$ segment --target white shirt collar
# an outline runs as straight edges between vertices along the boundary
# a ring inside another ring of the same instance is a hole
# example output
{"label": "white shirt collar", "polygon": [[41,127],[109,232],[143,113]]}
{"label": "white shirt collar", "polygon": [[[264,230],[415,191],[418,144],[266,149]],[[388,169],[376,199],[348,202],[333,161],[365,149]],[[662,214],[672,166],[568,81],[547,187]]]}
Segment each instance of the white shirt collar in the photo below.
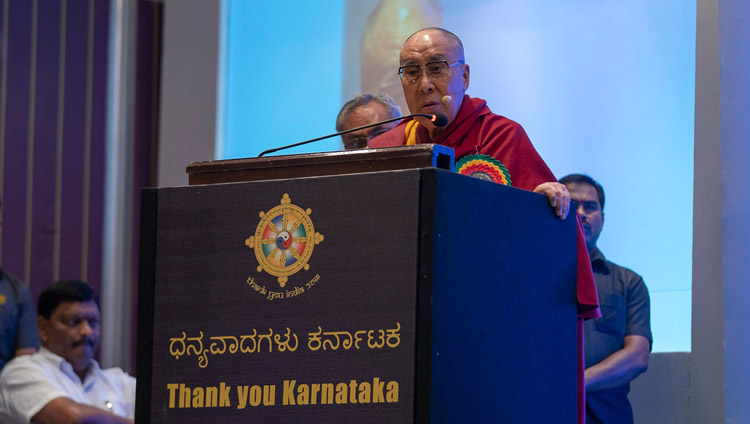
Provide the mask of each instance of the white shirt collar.
{"label": "white shirt collar", "polygon": [[39,354],[41,355],[48,361],[56,366],[65,374],[74,381],[84,385],[86,381],[100,373],[101,369],[97,361],[93,359],[87,371],[84,382],[80,382],[80,379],[74,370],[71,364],[62,357],[49,350],[44,347],[40,347]]}

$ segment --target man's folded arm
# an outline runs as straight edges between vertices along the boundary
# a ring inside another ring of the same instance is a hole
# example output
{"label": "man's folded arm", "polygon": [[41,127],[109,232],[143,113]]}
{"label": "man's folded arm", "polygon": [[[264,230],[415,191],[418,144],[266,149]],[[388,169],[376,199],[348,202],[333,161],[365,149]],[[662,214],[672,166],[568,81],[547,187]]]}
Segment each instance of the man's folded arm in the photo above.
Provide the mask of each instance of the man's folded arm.
{"label": "man's folded arm", "polygon": [[35,423],[48,424],[133,424],[133,420],[115,415],[103,409],[88,405],[76,402],[71,399],[63,397],[59,397],[51,401],[47,404],[30,420]]}
{"label": "man's folded arm", "polygon": [[599,363],[590,367],[585,370],[585,382],[587,391],[606,389],[619,386],[628,383],[647,369],[650,350],[650,343],[648,338],[640,335],[625,336],[623,348],[613,353]]}

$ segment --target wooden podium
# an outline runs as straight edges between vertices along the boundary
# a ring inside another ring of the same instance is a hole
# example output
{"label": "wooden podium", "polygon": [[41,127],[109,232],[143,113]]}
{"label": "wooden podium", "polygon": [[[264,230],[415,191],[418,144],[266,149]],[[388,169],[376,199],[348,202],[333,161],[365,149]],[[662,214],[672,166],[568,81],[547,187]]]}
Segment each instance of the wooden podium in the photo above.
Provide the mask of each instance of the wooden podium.
{"label": "wooden podium", "polygon": [[[422,146],[415,148],[375,149],[368,151],[199,163],[189,166],[190,182],[207,184],[144,190],[142,200],[136,414],[137,423],[261,422],[266,423],[448,423],[471,422],[534,423],[575,423],[577,356],[575,218],[557,219],[544,196],[453,173],[438,167],[452,167],[452,156],[446,160],[444,147]],[[223,183],[242,174],[257,181]],[[285,175],[298,166],[302,175],[291,179]],[[269,160],[289,169],[269,170]]]}

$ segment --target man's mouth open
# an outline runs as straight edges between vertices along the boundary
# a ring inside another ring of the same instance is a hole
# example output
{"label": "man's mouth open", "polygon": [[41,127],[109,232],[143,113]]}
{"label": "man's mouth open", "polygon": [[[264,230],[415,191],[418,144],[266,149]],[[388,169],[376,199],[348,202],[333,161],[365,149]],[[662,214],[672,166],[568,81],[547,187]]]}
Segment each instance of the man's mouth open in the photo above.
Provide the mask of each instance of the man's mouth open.
{"label": "man's mouth open", "polygon": [[420,109],[428,112],[433,112],[437,111],[440,107],[441,106],[439,102],[435,101],[430,101],[428,102],[424,102],[420,107]]}

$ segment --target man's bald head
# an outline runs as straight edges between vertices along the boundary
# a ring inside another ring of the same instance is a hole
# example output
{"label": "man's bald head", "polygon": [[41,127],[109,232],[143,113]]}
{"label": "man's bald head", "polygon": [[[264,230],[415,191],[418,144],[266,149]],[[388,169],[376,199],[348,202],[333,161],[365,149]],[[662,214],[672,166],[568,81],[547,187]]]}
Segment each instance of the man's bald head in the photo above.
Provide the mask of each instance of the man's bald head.
{"label": "man's bald head", "polygon": [[413,38],[422,34],[426,32],[433,32],[442,34],[450,44],[452,44],[455,46],[459,59],[465,59],[464,54],[464,50],[462,42],[458,36],[451,32],[442,28],[436,27],[427,27],[429,28],[424,28],[417,31],[408,37],[404,44],[405,45]]}

